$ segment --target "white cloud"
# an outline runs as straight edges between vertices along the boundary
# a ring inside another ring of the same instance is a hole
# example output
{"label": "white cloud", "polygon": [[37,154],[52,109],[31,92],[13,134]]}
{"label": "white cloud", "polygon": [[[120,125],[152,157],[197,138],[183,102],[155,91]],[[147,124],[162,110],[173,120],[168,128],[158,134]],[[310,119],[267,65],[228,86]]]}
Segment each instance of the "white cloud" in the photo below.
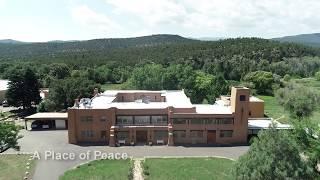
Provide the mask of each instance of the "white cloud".
{"label": "white cloud", "polygon": [[106,0],[107,4],[113,7],[116,14],[124,16],[134,16],[143,22],[144,28],[161,29],[165,29],[170,26],[181,31],[181,34],[188,34],[193,33],[202,36],[202,34],[213,36],[258,36],[269,37],[310,32],[315,32],[320,31],[320,13],[318,13],[320,6],[319,0],[227,0],[137,0]]}
{"label": "white cloud", "polygon": [[80,5],[82,6],[77,6],[72,9],[72,18],[78,23],[79,23],[85,28],[102,33],[108,33],[117,34],[120,30],[121,32],[121,26],[104,14],[98,13],[88,7],[89,6],[84,5]]}
{"label": "white cloud", "polygon": [[116,13],[130,13],[142,19],[148,25],[152,25],[170,23],[174,24],[177,23],[183,23],[187,14],[185,8],[180,4],[174,1],[170,0],[107,0],[107,3],[113,5]]}
{"label": "white cloud", "polygon": [[6,3],[6,0],[0,0],[0,8],[5,7]]}

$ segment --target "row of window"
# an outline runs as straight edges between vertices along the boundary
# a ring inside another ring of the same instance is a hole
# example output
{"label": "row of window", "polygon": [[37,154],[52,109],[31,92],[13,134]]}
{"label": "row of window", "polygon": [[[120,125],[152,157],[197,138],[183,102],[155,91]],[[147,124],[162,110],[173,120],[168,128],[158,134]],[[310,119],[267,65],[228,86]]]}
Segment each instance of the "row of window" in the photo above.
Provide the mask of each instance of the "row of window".
{"label": "row of window", "polygon": [[216,118],[218,119],[189,119],[191,120],[185,119],[173,119],[173,124],[188,124],[188,122],[191,124],[234,124],[234,119],[232,118],[218,118],[220,119]]}
{"label": "row of window", "polygon": [[[167,116],[117,116],[116,123],[119,125],[128,125],[133,124],[137,125],[156,124],[167,124],[168,122]],[[223,124],[234,124],[234,119],[232,118],[218,118],[216,119],[173,119],[173,124]],[[93,117],[91,116],[81,116],[80,118],[81,122],[91,122],[93,121]],[[106,116],[102,116],[100,119],[101,123],[102,122],[108,121],[107,120]]]}
{"label": "row of window", "polygon": [[[91,116],[81,116],[80,119],[81,122],[92,122],[93,121],[93,117]],[[101,123],[102,122],[108,121],[107,120],[106,116],[101,116],[100,119]]]}
{"label": "row of window", "polygon": [[134,124],[138,125],[155,124],[167,124],[168,122],[167,116],[117,116],[116,123],[119,125],[127,125]]}
{"label": "row of window", "polygon": [[[161,139],[168,138],[168,131],[158,130],[160,131],[154,131],[154,138],[157,139]],[[204,131],[198,130],[191,130],[190,133],[190,137],[193,138],[203,138],[204,136]],[[94,131],[92,130],[83,130],[85,131],[81,131],[81,134],[82,138],[93,138],[94,136]],[[177,130],[173,132],[174,139],[175,138],[186,138],[186,131],[184,130]],[[129,132],[127,131],[118,131],[117,134],[116,133],[118,139],[129,139]],[[233,133],[233,130],[220,130],[220,137],[232,137]],[[101,131],[100,134],[100,138],[106,138],[107,134],[106,131]]]}
{"label": "row of window", "polygon": [[[190,138],[203,138],[204,136],[204,131],[198,130],[191,130],[190,133]],[[186,135],[186,131],[184,130],[176,130],[178,131],[174,131],[173,134],[174,138],[184,138],[188,137]],[[220,130],[220,136],[221,138],[228,137],[232,137],[233,134],[233,130]]]}
{"label": "row of window", "polygon": [[[164,139],[168,138],[168,131],[160,130],[155,130],[154,133],[154,138],[157,139]],[[124,140],[129,139],[129,132],[127,131],[118,131],[116,134],[117,139]]]}
{"label": "row of window", "polygon": [[[94,136],[94,131],[92,130],[85,130],[81,131],[81,137],[84,138],[93,138]],[[106,138],[107,136],[107,132],[105,131],[100,131],[100,138]]]}

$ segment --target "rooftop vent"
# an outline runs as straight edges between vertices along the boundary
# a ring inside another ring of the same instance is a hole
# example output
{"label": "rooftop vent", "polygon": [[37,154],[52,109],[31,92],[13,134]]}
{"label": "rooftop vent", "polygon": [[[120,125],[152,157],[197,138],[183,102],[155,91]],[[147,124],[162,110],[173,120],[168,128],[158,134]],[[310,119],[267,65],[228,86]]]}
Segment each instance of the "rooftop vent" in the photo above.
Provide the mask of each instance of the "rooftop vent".
{"label": "rooftop vent", "polygon": [[91,106],[91,99],[89,98],[83,98],[80,100],[80,104],[84,104],[82,105],[86,108],[90,108]]}
{"label": "rooftop vent", "polygon": [[148,104],[150,103],[150,96],[145,96],[142,98],[142,102]]}
{"label": "rooftop vent", "polygon": [[141,99],[138,99],[134,101],[137,103],[142,103],[149,104],[150,102],[150,96],[142,96]]}

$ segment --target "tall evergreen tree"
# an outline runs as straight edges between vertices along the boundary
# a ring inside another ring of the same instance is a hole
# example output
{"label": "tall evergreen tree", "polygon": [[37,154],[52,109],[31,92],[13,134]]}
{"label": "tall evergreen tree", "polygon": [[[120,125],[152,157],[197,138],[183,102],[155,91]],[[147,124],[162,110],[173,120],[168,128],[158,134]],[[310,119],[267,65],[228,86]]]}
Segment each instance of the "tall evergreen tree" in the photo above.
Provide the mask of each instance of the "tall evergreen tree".
{"label": "tall evergreen tree", "polygon": [[11,75],[9,78],[9,87],[6,96],[7,99],[9,104],[13,106],[18,107],[22,106],[25,110],[25,108],[30,108],[32,104],[33,103],[37,104],[40,102],[41,98],[39,92],[40,85],[37,78],[36,74],[29,68],[28,67],[24,69],[18,69],[20,70],[15,72],[17,73]]}

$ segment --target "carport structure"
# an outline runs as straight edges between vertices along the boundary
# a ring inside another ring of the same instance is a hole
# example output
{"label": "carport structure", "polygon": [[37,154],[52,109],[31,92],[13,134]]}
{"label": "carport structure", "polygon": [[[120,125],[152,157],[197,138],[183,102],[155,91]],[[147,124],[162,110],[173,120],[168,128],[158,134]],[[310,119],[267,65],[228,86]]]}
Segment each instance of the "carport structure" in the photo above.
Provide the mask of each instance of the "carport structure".
{"label": "carport structure", "polygon": [[258,135],[258,132],[261,130],[270,129],[272,126],[272,122],[275,126],[275,129],[282,130],[288,130],[292,129],[292,126],[288,124],[283,124],[279,122],[278,121],[271,118],[249,118],[248,121],[248,135]]}
{"label": "carport structure", "polygon": [[[36,121],[40,122],[41,128],[46,129],[67,129],[67,125],[68,115],[67,113],[49,112],[44,112],[46,113],[38,113],[25,117],[25,129],[28,130],[32,130],[32,123]],[[30,125],[30,128],[28,128],[28,121]],[[42,124],[44,125],[41,125]]]}

